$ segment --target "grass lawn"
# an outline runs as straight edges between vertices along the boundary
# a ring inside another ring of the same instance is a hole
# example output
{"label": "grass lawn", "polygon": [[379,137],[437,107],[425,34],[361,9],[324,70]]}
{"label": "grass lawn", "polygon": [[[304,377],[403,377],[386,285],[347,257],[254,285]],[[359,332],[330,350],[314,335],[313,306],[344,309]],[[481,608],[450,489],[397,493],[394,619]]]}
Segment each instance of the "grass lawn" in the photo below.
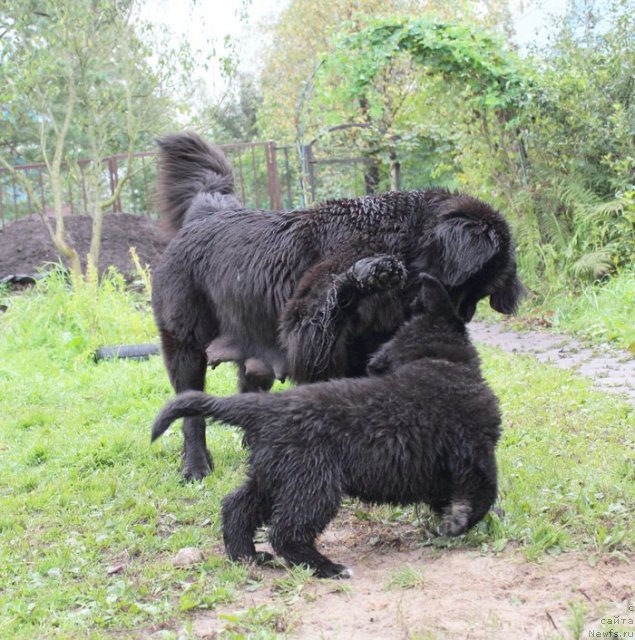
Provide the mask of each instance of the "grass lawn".
{"label": "grass lawn", "polygon": [[[172,559],[181,547],[194,546],[204,550],[219,544],[219,506],[221,497],[242,480],[245,454],[238,431],[217,424],[207,431],[217,470],[202,483],[182,484],[179,474],[181,435],[175,428],[154,446],[149,444],[149,427],[158,408],[172,393],[160,359],[93,363],[91,353],[100,345],[156,341],[155,328],[145,300],[130,293],[115,275],[100,285],[85,282],[71,293],[62,279],[53,277],[33,290],[9,297],[9,310],[0,316],[0,385],[0,638],[96,638],[129,637],[169,628],[160,637],[176,637],[177,629],[187,629],[192,611],[232,603],[239,591],[260,587],[248,570],[216,555],[188,570],[173,568]],[[488,349],[482,351],[485,374],[501,400],[505,430],[498,450],[502,515],[491,514],[469,534],[447,544],[495,553],[510,545],[520,547],[528,558],[575,549],[586,552],[591,563],[601,554],[625,555],[635,551],[635,533],[632,522],[635,499],[635,419],[630,405],[591,391],[587,381],[527,358]],[[279,603],[273,602],[233,621],[230,637],[281,638]],[[208,391],[222,395],[234,392],[235,374],[227,365],[209,373]],[[416,572],[400,580],[418,580]]]}
{"label": "grass lawn", "polygon": [[[635,354],[635,267],[631,267],[606,280],[575,289],[564,287],[550,293],[539,301],[532,297],[522,305],[519,320],[521,326],[527,322],[531,325],[538,321],[552,327],[557,330],[573,334],[591,344],[609,344]],[[495,312],[490,313],[486,305],[480,305],[479,311],[485,311],[486,316],[493,317]]]}

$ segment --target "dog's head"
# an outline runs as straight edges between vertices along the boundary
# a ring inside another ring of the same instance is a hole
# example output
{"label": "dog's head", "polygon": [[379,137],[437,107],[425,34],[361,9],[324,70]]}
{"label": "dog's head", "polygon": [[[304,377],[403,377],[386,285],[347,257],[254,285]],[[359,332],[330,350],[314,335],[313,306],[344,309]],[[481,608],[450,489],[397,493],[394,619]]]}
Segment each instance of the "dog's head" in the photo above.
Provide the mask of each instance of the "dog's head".
{"label": "dog's head", "polygon": [[458,316],[448,291],[438,279],[426,273],[417,274],[418,291],[411,304],[412,317],[373,355],[367,366],[368,374],[377,375],[388,373],[407,363],[426,358],[433,358],[465,362],[479,359],[468,338],[463,320]]}
{"label": "dog's head", "polygon": [[479,300],[489,297],[491,307],[500,313],[511,314],[516,311],[519,303],[525,293],[525,289],[517,275],[516,262],[513,243],[508,225],[501,215],[484,202],[467,196],[438,192],[432,200],[432,207],[435,211],[435,225],[425,236],[418,262],[418,267],[437,278],[446,287],[456,312],[465,322],[469,322],[474,314]]}

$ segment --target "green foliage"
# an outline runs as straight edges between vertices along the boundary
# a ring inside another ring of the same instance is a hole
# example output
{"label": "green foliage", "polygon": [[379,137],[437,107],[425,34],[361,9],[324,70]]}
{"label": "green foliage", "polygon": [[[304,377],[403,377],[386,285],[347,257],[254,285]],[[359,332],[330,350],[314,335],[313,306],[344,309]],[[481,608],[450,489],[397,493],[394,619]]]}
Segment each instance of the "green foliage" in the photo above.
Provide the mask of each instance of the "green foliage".
{"label": "green foliage", "polygon": [[262,99],[253,77],[243,74],[239,74],[236,81],[237,85],[233,91],[224,96],[223,100],[205,107],[197,114],[196,119],[197,128],[209,139],[219,144],[227,144],[239,142],[251,142],[259,138],[257,115]]}
{"label": "green foliage", "polygon": [[[405,186],[393,176],[402,164],[419,162],[417,189],[431,182],[445,186],[458,186],[451,174],[457,171],[451,157],[463,152],[463,139],[447,123],[454,122],[458,111],[466,125],[487,125],[487,115],[494,122],[507,146],[519,147],[518,128],[524,113],[538,94],[522,63],[513,52],[506,49],[501,39],[471,23],[461,24],[406,17],[376,18],[357,15],[353,21],[344,24],[330,52],[311,80],[316,87],[299,98],[298,117],[305,127],[299,130],[299,141],[304,142],[305,129],[318,139],[341,127],[336,124],[343,119],[356,123],[355,133],[367,155],[380,161],[386,175],[390,170],[391,180],[379,183],[378,188],[401,188]],[[491,143],[489,150],[496,156],[503,155]],[[429,153],[423,162],[417,154],[425,149]],[[430,115],[441,108],[442,116]],[[509,162],[505,155],[499,163]],[[309,102],[309,93],[316,96]]]}
{"label": "green foliage", "polygon": [[[9,2],[0,9],[0,22],[6,33],[0,41],[0,62],[3,66],[4,83],[0,100],[3,106],[0,146],[8,148],[5,158],[21,157],[37,163],[52,158],[60,135],[62,122],[69,108],[69,92],[74,93],[73,114],[65,143],[64,160],[68,162],[93,156],[93,145],[97,143],[104,156],[127,151],[131,135],[138,146],[146,145],[165,122],[173,103],[158,91],[162,79],[149,65],[152,52],[129,21],[135,2],[73,0],[69,2]],[[135,120],[135,128],[132,132],[127,119],[131,115]],[[146,25],[138,25],[138,31],[143,31]]]}
{"label": "green foliage", "polygon": [[[120,276],[112,274],[98,284],[91,279],[73,288],[57,273],[32,290],[11,297],[9,310],[0,317],[0,380],[1,384],[0,457],[4,475],[0,483],[0,575],[3,585],[0,608],[0,635],[5,638],[81,637],[89,627],[91,637],[100,637],[115,628],[123,630],[172,616],[194,599],[198,608],[232,600],[232,590],[246,578],[242,567],[240,575],[222,557],[217,567],[195,569],[193,584],[183,583],[182,573],[171,566],[170,558],[186,542],[200,544],[217,530],[219,500],[238,480],[243,454],[238,433],[220,426],[214,438],[219,484],[184,488],[178,478],[179,446],[149,449],[149,418],[172,392],[160,357],[144,362],[119,361],[95,363],[90,356],[95,347],[105,344],[155,341],[157,332],[144,299],[127,291]],[[214,390],[225,395],[235,388],[235,375],[228,367],[211,375]],[[186,502],[174,511],[175,495],[186,497]],[[110,575],[110,566],[126,566]],[[212,507],[201,510],[201,500]]]}
{"label": "green foliage", "polygon": [[278,640],[283,638],[282,632],[286,630],[288,624],[287,620],[288,614],[281,608],[272,607],[265,605],[261,605],[249,608],[243,611],[238,611],[232,614],[221,614],[221,618],[225,624],[223,636],[230,640],[241,640],[248,637],[257,640]]}
{"label": "green foliage", "polygon": [[306,588],[315,578],[312,571],[305,567],[298,566],[290,568],[283,577],[275,579],[272,583],[272,590],[288,605],[306,596],[305,592]]}
{"label": "green foliage", "polygon": [[399,53],[406,52],[430,74],[442,76],[446,81],[455,83],[461,87],[465,97],[472,96],[475,107],[491,110],[514,108],[527,99],[530,88],[530,84],[520,71],[519,66],[511,52],[506,52],[501,40],[471,25],[446,23],[419,19],[402,18],[372,21],[363,31],[356,31],[353,25],[344,25],[344,29],[349,29],[353,33],[345,35],[337,45],[335,60],[339,69],[346,65],[351,71],[349,76],[352,80],[344,85],[353,97],[367,94],[374,80],[386,64]]}
{"label": "green foliage", "polygon": [[[504,418],[503,436],[499,446],[500,502],[504,515],[500,523],[485,520],[476,528],[505,539],[522,541],[527,555],[532,558],[545,551],[557,552],[585,540],[599,551],[624,549],[635,542],[627,531],[625,518],[635,504],[635,494],[628,488],[632,450],[633,412],[626,404],[609,417],[593,399],[594,394],[588,392],[588,384],[571,375],[537,363],[530,357],[507,357],[493,350],[484,350],[486,375],[500,399]],[[606,408],[614,402],[611,398],[604,398]],[[529,388],[532,399],[530,403],[524,394]],[[552,409],[557,405],[559,409],[556,417]],[[582,539],[580,526],[585,529]]]}
{"label": "green foliage", "polygon": [[[3,114],[0,129],[0,198],[12,199],[1,193],[10,186],[13,201],[28,201],[28,211],[42,214],[55,213],[55,223],[47,224],[55,250],[69,259],[71,269],[77,274],[81,272],[80,260],[64,230],[64,210],[72,207],[73,191],[81,193],[85,213],[93,218],[90,253],[93,264],[98,264],[103,211],[115,201],[124,185],[134,175],[134,152],[147,146],[157,133],[174,121],[175,103],[165,91],[168,85],[165,74],[175,76],[180,64],[188,61],[188,50],[171,47],[160,52],[168,62],[152,65],[150,59],[154,52],[139,35],[147,30],[147,25],[131,23],[136,7],[135,0],[70,0],[62,3],[51,0],[17,2],[13,0],[0,6],[0,63],[3,69],[3,86],[0,93]],[[103,158],[114,153],[126,153],[125,174],[110,174],[111,185],[107,186]],[[30,172],[14,169],[26,160],[44,164],[45,170]]]}
{"label": "green foliage", "polygon": [[[635,73],[635,52],[632,41],[635,19],[627,4],[616,0],[606,4],[602,28],[587,24],[583,31],[577,27],[577,21],[584,18],[573,9],[560,25],[552,43],[542,51],[534,52],[535,61],[540,65],[540,75],[536,77],[544,97],[539,109],[532,109],[524,127],[528,154],[531,161],[529,180],[523,190],[531,197],[522,199],[530,212],[532,229],[523,252],[525,261],[537,247],[544,260],[536,264],[527,263],[530,278],[546,280],[552,287],[563,288],[611,275],[632,264],[635,258],[635,187],[633,183],[633,123],[635,119],[632,78]],[[527,233],[529,224],[519,216],[520,233]]]}
{"label": "green foliage", "polygon": [[[61,366],[79,366],[80,362],[88,361],[99,346],[135,342],[156,341],[156,331],[152,318],[147,314],[140,314],[134,307],[143,303],[143,299],[127,290],[124,278],[113,270],[99,281],[93,271],[89,271],[88,278],[76,279],[71,285],[65,272],[60,269],[52,272],[39,282],[33,290],[24,292],[20,297],[11,299],[12,306],[3,319],[3,343],[18,352],[28,346],[29,350],[42,349]],[[22,321],[20,315],[15,312],[15,306],[32,319],[26,326]],[[49,301],[50,307],[41,304],[43,298]]]}
{"label": "green foliage", "polygon": [[564,291],[550,296],[541,305],[540,312],[549,314],[554,327],[563,330],[573,332],[590,341],[598,344],[610,342],[635,354],[635,324],[633,320],[633,311],[635,307],[635,270],[631,267],[621,271],[615,276],[574,291]]}
{"label": "green foliage", "polygon": [[[516,231],[522,275],[532,289],[544,297],[551,290],[565,289],[615,274],[632,263],[635,257],[633,122],[632,78],[635,71],[635,52],[631,42],[635,18],[625,2],[609,2],[602,30],[587,26],[583,37],[574,25],[578,16],[574,6],[561,25],[553,43],[522,61],[502,40],[472,23],[441,22],[403,17],[373,18],[359,17],[343,25],[329,53],[308,82],[315,86],[299,95],[299,116],[307,136],[326,137],[342,120],[360,124],[353,132],[346,132],[349,148],[357,146],[387,167],[415,161],[414,150],[428,148],[428,157],[416,159],[420,168],[406,186],[422,187],[434,182],[467,189],[506,211]],[[338,184],[336,173],[326,187],[335,193],[352,186],[346,182]],[[389,189],[385,169],[378,186]]]}

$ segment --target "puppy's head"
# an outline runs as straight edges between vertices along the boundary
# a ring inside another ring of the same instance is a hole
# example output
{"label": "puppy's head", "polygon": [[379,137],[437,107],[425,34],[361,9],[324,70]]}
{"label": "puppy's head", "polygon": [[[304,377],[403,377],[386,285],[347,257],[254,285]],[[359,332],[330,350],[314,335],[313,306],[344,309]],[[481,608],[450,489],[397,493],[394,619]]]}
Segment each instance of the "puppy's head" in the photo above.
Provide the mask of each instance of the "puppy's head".
{"label": "puppy's head", "polygon": [[501,215],[484,202],[467,196],[443,193],[433,205],[436,210],[436,223],[429,233],[422,251],[421,267],[425,271],[435,276],[445,285],[457,313],[463,321],[470,322],[475,312],[478,301],[486,297],[490,297],[490,306],[502,314],[513,314],[526,291],[517,275],[514,248],[509,227]]}
{"label": "puppy's head", "polygon": [[464,322],[456,313],[449,295],[442,283],[427,273],[420,273],[417,279],[419,286],[418,292],[411,304],[412,316],[396,333],[396,334],[373,355],[367,366],[368,374],[379,375],[391,372],[404,364],[425,358],[434,358],[455,361],[469,361],[477,356],[466,334]]}
{"label": "puppy's head", "polygon": [[426,272],[422,272],[417,275],[418,292],[411,303],[411,309],[413,316],[424,316],[420,319],[426,319],[431,323],[447,323],[457,330],[461,331],[465,323],[458,317],[448,292],[441,282],[436,278]]}

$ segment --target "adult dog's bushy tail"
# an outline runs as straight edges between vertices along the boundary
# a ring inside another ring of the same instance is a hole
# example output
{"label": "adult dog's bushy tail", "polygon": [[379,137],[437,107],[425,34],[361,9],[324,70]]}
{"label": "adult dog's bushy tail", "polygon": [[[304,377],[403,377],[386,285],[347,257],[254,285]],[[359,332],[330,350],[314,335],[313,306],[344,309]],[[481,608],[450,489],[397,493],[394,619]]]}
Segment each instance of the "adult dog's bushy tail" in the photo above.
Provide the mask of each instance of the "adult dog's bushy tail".
{"label": "adult dog's bushy tail", "polygon": [[[158,204],[159,210],[168,227],[174,232],[181,228],[186,220],[201,215],[209,215],[221,209],[236,209],[240,204],[234,194],[234,181],[231,165],[221,150],[207,143],[192,131],[163,136],[156,141],[159,147],[158,162]],[[194,201],[199,193],[201,198]]]}
{"label": "adult dog's bushy tail", "polygon": [[161,436],[177,418],[199,416],[210,417],[216,420],[240,427],[246,432],[247,436],[257,433],[268,412],[268,406],[276,413],[271,405],[275,403],[275,398],[281,394],[245,393],[227,397],[217,397],[198,391],[185,391],[166,403],[155,419],[151,431],[151,441],[155,440]]}

